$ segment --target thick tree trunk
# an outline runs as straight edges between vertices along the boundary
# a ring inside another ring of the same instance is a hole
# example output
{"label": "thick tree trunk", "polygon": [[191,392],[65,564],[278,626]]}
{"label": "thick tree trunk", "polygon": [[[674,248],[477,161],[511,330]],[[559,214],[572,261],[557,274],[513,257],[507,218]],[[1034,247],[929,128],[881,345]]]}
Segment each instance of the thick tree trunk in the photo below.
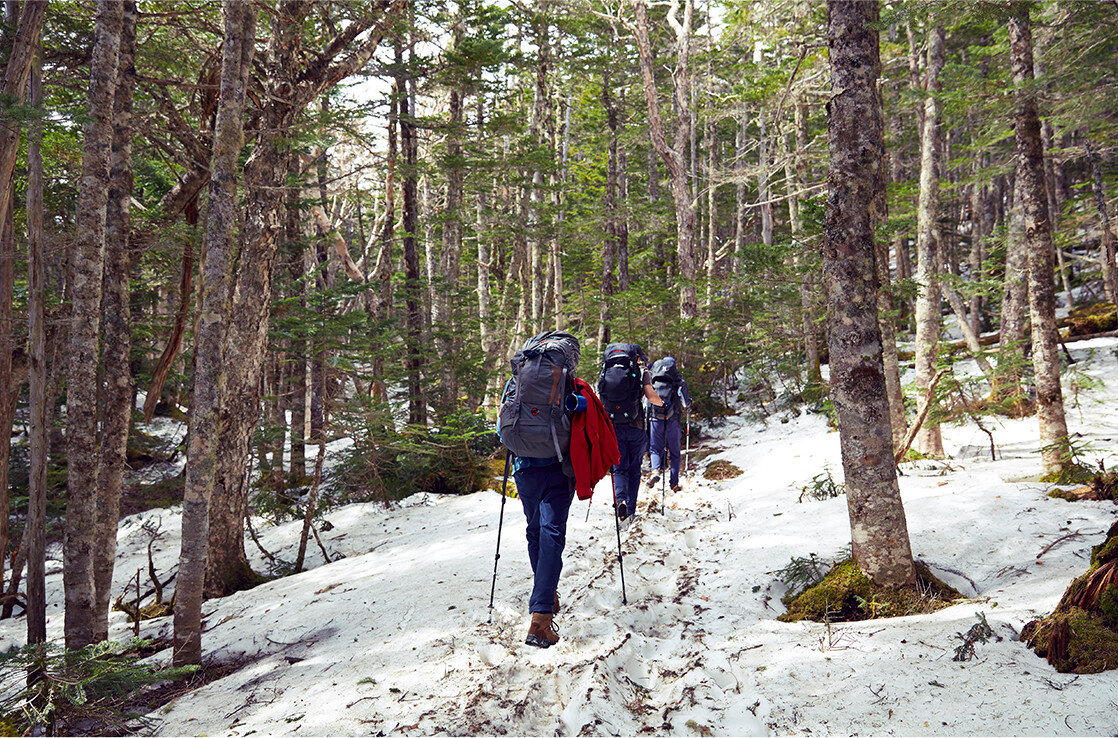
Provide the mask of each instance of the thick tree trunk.
{"label": "thick tree trunk", "polygon": [[219,99],[215,126],[207,223],[201,281],[202,301],[196,351],[183,510],[181,550],[176,585],[173,661],[175,665],[201,664],[201,610],[206,571],[211,498],[218,472],[218,448],[225,454],[231,450],[220,446],[222,387],[225,376],[225,344],[231,286],[236,214],[237,160],[244,144],[243,119],[246,89],[254,51],[255,7],[237,0],[224,0],[224,41]]}
{"label": "thick tree trunk", "polygon": [[[917,280],[920,290],[916,302],[915,383],[918,394],[926,391],[936,371],[937,347],[941,326],[940,306],[941,300],[938,279],[940,252],[942,247],[938,222],[939,210],[940,149],[942,145],[940,127],[939,76],[945,61],[945,33],[941,26],[930,31],[928,42],[927,94],[924,105],[921,147],[921,165],[917,235]],[[915,446],[923,455],[942,456],[944,452],[939,424],[933,420],[927,420],[916,438]]]}
{"label": "thick tree trunk", "polygon": [[[46,475],[48,458],[48,425],[45,306],[46,302],[46,280],[43,215],[42,123],[33,123],[28,130],[27,159],[28,163],[27,204],[29,295],[28,306],[29,322],[30,426],[29,431],[30,459],[29,463],[27,533],[27,643],[41,643],[46,641],[45,542],[46,499],[47,495]],[[37,53],[31,75],[30,88],[30,105],[37,109],[42,103],[41,62]]]}
{"label": "thick tree trunk", "polygon": [[[303,54],[303,27],[310,5],[281,2],[274,20],[266,66],[267,102],[261,115],[260,133],[244,169],[246,196],[244,230],[225,343],[226,381],[221,397],[222,408],[219,444],[224,452],[219,459],[210,513],[209,550],[206,569],[206,594],[213,597],[257,584],[261,579],[249,567],[244,549],[244,526],[247,492],[246,471],[251,440],[261,411],[260,381],[270,314],[273,275],[282,225],[290,130],[299,114],[325,90],[361,68],[373,54],[388,28],[407,3],[403,0],[393,0],[375,5],[353,20],[328,44],[325,51],[309,57]],[[352,40],[368,29],[368,33],[355,50],[338,59]]]}
{"label": "thick tree trunk", "polygon": [[1071,463],[1060,379],[1060,359],[1056,323],[1052,232],[1045,188],[1041,134],[1035,94],[1032,90],[1033,74],[1033,52],[1029,5],[1017,5],[1012,8],[1008,24],[1013,81],[1017,87],[1017,108],[1015,118],[1015,135],[1017,150],[1017,180],[1024,213],[1025,240],[1028,257],[1030,318],[1032,327],[1032,352],[1043,468],[1046,474],[1057,474]]}
{"label": "thick tree trunk", "polygon": [[695,235],[697,228],[697,206],[689,185],[684,150],[690,139],[693,123],[690,107],[690,42],[693,5],[691,0],[684,0],[683,19],[682,24],[677,18],[678,0],[673,1],[668,13],[668,21],[676,35],[677,62],[673,77],[673,87],[676,110],[676,127],[673,144],[669,147],[664,135],[654,74],[647,10],[644,0],[633,0],[635,15],[634,29],[637,41],[644,92],[649,115],[649,130],[653,146],[667,167],[677,223],[677,255],[680,303],[680,317],[685,320],[697,317],[697,293],[695,283]]}
{"label": "thick tree trunk", "polygon": [[108,616],[125,464],[133,401],[133,387],[131,371],[131,330],[129,290],[132,267],[130,252],[130,205],[133,187],[132,162],[132,110],[136,76],[134,65],[136,29],[136,0],[123,0],[122,23],[113,113],[102,308],[103,360],[105,383],[100,455],[97,480],[98,500],[95,525],[94,570],[96,605],[95,641],[108,639]]}
{"label": "thick tree trunk", "polygon": [[879,65],[877,32],[870,27],[878,21],[878,3],[858,0],[828,0],[828,33],[832,90],[840,91],[829,102],[828,142],[831,153],[828,203],[825,216],[823,255],[829,305],[829,342],[832,395],[837,412],[853,544],[853,555],[862,571],[880,585],[905,586],[915,582],[915,570],[897,479],[881,352],[881,342],[876,303],[876,277],[873,220],[874,202],[884,174],[884,147],[881,102],[876,89]]}
{"label": "thick tree trunk", "polygon": [[97,616],[93,565],[96,530],[97,434],[97,375],[103,263],[114,91],[122,21],[122,4],[117,0],[98,0],[87,107],[89,118],[84,135],[81,187],[78,196],[76,235],[71,258],[71,316],[67,394],[67,456],[68,468],[66,530],[64,541],[65,632],[66,648],[78,649],[95,641]]}

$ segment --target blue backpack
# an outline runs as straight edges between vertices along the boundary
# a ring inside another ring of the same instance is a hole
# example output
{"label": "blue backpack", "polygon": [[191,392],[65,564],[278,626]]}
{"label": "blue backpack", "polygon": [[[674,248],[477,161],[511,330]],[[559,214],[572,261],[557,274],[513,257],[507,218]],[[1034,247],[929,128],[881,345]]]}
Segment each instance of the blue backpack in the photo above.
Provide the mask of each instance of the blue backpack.
{"label": "blue backpack", "polygon": [[571,434],[571,420],[564,407],[564,402],[573,389],[573,375],[580,357],[580,345],[571,334],[559,331],[545,331],[529,339],[510,361],[513,375],[506,386],[498,416],[498,432],[503,443],[513,455],[528,458],[557,458],[561,462],[569,451]]}

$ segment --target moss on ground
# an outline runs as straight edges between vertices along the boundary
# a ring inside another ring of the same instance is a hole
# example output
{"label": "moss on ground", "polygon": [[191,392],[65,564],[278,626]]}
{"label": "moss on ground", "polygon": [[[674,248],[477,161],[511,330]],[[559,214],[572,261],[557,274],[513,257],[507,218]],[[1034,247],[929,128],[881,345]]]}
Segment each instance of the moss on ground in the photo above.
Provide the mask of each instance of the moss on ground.
{"label": "moss on ground", "polygon": [[1092,548],[1091,564],[1088,571],[1070,584],[1053,613],[1045,618],[1028,623],[1022,631],[1022,639],[1040,656],[1047,659],[1057,671],[1068,673],[1093,673],[1118,668],[1118,522],[1109,529],[1103,543]]}
{"label": "moss on ground", "polygon": [[739,476],[743,473],[741,469],[729,461],[721,460],[715,460],[710,463],[703,472],[703,477],[712,480],[721,480],[730,479]]}
{"label": "moss on ground", "polygon": [[1064,485],[1076,484],[1085,485],[1090,483],[1097,473],[1092,467],[1081,464],[1072,464],[1058,471],[1042,475],[1039,479],[1040,482],[1045,483]]}
{"label": "moss on ground", "polygon": [[1105,331],[1114,330],[1118,325],[1118,315],[1114,304],[1109,302],[1098,302],[1077,308],[1070,312],[1066,320],[1069,336],[1088,335]]}
{"label": "moss on ground", "polygon": [[849,559],[834,566],[821,582],[784,603],[789,610],[777,619],[790,623],[802,620],[845,622],[928,613],[947,607],[962,596],[958,592],[934,576],[923,563],[917,562],[917,586],[897,589],[878,585],[862,573],[853,559]]}
{"label": "moss on ground", "polygon": [[1102,617],[1078,608],[1073,608],[1066,612],[1058,612],[1042,620],[1031,621],[1022,632],[1022,638],[1040,657],[1046,658],[1058,672],[1084,674],[1097,673],[1118,667],[1118,633],[1106,625]]}
{"label": "moss on ground", "polygon": [[1104,500],[1118,501],[1118,472],[1114,471],[1101,473],[1094,470],[1089,481],[1083,486],[1069,490],[1054,489],[1048,493],[1049,497],[1071,501],[1091,500],[1095,501]]}

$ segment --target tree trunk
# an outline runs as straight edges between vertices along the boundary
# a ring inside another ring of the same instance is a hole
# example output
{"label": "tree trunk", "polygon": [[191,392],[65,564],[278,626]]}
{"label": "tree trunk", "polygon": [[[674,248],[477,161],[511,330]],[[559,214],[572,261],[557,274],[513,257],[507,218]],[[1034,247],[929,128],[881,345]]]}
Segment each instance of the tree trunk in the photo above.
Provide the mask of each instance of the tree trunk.
{"label": "tree trunk", "polygon": [[1098,162],[1098,158],[1092,150],[1090,142],[1085,140],[1085,148],[1092,175],[1092,189],[1100,220],[1101,235],[1100,246],[1100,256],[1106,297],[1111,303],[1118,304],[1117,276],[1114,239],[1111,232],[1110,223],[1102,177]]}
{"label": "tree trunk", "polygon": [[[938,278],[941,244],[940,231],[938,223],[941,133],[940,129],[939,76],[945,61],[945,33],[941,26],[930,31],[928,43],[927,94],[924,105],[921,147],[921,165],[917,235],[917,280],[920,290],[916,301],[915,382],[918,393],[924,393],[936,372],[937,347],[941,326],[940,308],[941,302]],[[944,452],[939,423],[930,418],[923,426],[915,442],[917,450],[926,455],[943,456]]]}
{"label": "tree trunk", "polygon": [[104,342],[102,359],[105,381],[100,457],[97,480],[98,500],[95,525],[94,570],[96,605],[95,641],[108,639],[108,617],[124,471],[133,402],[133,387],[131,371],[131,329],[129,291],[131,272],[130,205],[133,187],[132,160],[132,110],[136,76],[134,64],[136,29],[136,0],[124,0],[114,103],[103,286],[102,327]]}
{"label": "tree trunk", "polygon": [[[1059,225],[1061,206],[1058,183],[1059,177],[1056,170],[1057,164],[1050,155],[1044,159],[1044,171],[1045,187],[1050,217],[1050,230],[1054,237]],[[1065,300],[1069,311],[1076,309],[1075,300],[1071,285],[1071,265],[1065,262],[1063,249],[1055,248],[1056,266],[1061,280],[1065,295]],[[1052,123],[1048,120],[1044,120],[1041,129],[1043,150],[1051,150],[1052,132]]]}
{"label": "tree trunk", "polygon": [[[225,344],[231,286],[236,214],[237,162],[244,143],[243,122],[246,89],[254,51],[255,7],[237,0],[223,0],[224,40],[219,98],[215,125],[207,223],[201,281],[202,305],[198,332],[183,508],[182,541],[176,585],[173,662],[177,666],[201,663],[201,610],[206,571],[211,496],[216,483],[222,407],[221,387],[225,376]],[[231,450],[221,447],[223,455]]]}
{"label": "tree trunk", "polygon": [[422,377],[425,361],[423,346],[422,283],[416,241],[417,215],[418,142],[414,116],[416,112],[409,106],[414,100],[408,91],[408,79],[404,70],[402,51],[398,42],[397,50],[397,83],[401,93],[398,97],[401,141],[404,162],[402,168],[403,210],[402,215],[405,280],[404,288],[407,316],[405,365],[408,385],[409,423],[422,426],[427,425],[427,413]]}
{"label": "tree trunk", "polygon": [[673,144],[669,147],[665,138],[659,110],[659,104],[655,82],[646,4],[644,0],[633,0],[635,15],[634,31],[636,36],[645,97],[649,115],[649,130],[653,146],[667,167],[677,223],[677,256],[680,299],[680,317],[685,320],[697,317],[697,293],[695,283],[695,235],[697,227],[696,200],[692,197],[683,153],[689,141],[693,124],[689,102],[691,82],[689,65],[691,26],[693,6],[691,0],[684,0],[683,19],[682,23],[677,19],[678,1],[673,1],[668,13],[668,21],[676,35],[677,63],[673,78],[674,99],[677,111],[676,126]]}
{"label": "tree trunk", "polygon": [[855,559],[863,573],[882,586],[904,586],[915,582],[915,570],[897,478],[882,361],[875,289],[875,252],[872,214],[884,167],[882,110],[876,87],[879,65],[877,32],[870,27],[878,21],[878,3],[858,0],[828,0],[828,32],[832,90],[840,91],[829,102],[828,138],[831,155],[828,204],[825,215],[823,255],[829,305],[829,343],[832,395],[837,412]]}
{"label": "tree trunk", "polygon": [[[48,458],[48,423],[45,308],[46,300],[46,279],[43,222],[43,189],[42,124],[36,121],[29,126],[27,154],[28,167],[27,208],[29,294],[28,305],[29,323],[30,425],[29,496],[27,522],[27,643],[41,643],[46,641],[45,544],[46,499],[47,493],[46,475]],[[30,82],[30,105],[37,110],[42,103],[41,61],[37,49]]]}
{"label": "tree trunk", "polygon": [[1028,255],[1028,279],[1030,316],[1032,327],[1032,353],[1036,390],[1042,461],[1045,474],[1056,474],[1068,467],[1071,461],[1060,379],[1060,359],[1056,324],[1052,232],[1045,188],[1041,134],[1035,94],[1032,90],[1033,74],[1033,58],[1030,5],[1019,5],[1012,8],[1008,24],[1013,81],[1017,88],[1017,107],[1015,117],[1015,136],[1017,151],[1017,179],[1024,215],[1025,242]]}
{"label": "tree trunk", "polygon": [[1021,396],[1022,392],[1023,364],[1025,342],[1026,314],[1028,303],[1028,255],[1025,242],[1023,206],[1020,195],[1020,182],[1017,182],[1010,194],[1011,204],[1007,232],[1006,257],[1004,269],[1004,282],[1001,312],[997,370],[998,382],[992,393],[996,399]]}
{"label": "tree trunk", "polygon": [[67,395],[67,455],[68,467],[66,529],[64,541],[65,639],[67,649],[77,649],[95,642],[97,621],[94,575],[94,550],[96,531],[97,433],[97,377],[102,280],[114,92],[118,54],[121,40],[122,4],[117,0],[98,0],[87,107],[89,118],[84,135],[81,187],[78,196],[76,236],[71,259],[71,317]]}
{"label": "tree trunk", "polygon": [[[37,47],[42,23],[48,3],[44,2],[26,2],[22,4],[22,11],[9,54],[0,92],[8,103],[18,105],[23,101],[35,51]],[[6,213],[14,199],[13,175],[19,147],[20,129],[17,118],[7,118],[0,126],[0,213]]]}

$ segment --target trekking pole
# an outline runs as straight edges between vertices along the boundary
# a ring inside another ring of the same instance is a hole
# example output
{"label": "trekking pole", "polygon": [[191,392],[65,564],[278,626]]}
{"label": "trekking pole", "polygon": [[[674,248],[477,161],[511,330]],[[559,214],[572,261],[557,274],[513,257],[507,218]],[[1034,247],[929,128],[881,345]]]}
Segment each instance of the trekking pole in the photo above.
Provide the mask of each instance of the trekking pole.
{"label": "trekking pole", "polygon": [[684,468],[685,476],[688,472],[689,468],[690,442],[690,405],[688,405],[686,409],[686,454],[684,457]]}
{"label": "trekking pole", "polygon": [[611,482],[613,489],[615,523],[618,548],[618,555],[619,567],[623,597],[623,605],[627,605],[627,597],[624,579],[623,562],[623,556],[621,547],[620,530],[620,519],[618,516],[618,507],[616,493],[616,484],[611,474]]}
{"label": "trekking pole", "polygon": [[592,499],[588,501],[588,506],[586,515],[585,522],[589,522],[588,521],[590,510],[592,503]]}
{"label": "trekking pole", "polygon": [[664,510],[666,502],[666,487],[667,469],[670,468],[670,463],[666,468],[665,463],[667,459],[667,448],[666,443],[661,458],[661,463],[660,467],[662,487],[662,494],[661,515],[664,515]]}
{"label": "trekking pole", "polygon": [[507,500],[507,484],[509,475],[511,454],[506,448],[506,457],[501,496],[501,502],[496,550],[489,608],[488,623],[492,623],[492,612],[494,603],[496,576],[497,578],[497,563],[500,557],[499,551],[501,534],[503,523],[503,514],[506,498]]}

